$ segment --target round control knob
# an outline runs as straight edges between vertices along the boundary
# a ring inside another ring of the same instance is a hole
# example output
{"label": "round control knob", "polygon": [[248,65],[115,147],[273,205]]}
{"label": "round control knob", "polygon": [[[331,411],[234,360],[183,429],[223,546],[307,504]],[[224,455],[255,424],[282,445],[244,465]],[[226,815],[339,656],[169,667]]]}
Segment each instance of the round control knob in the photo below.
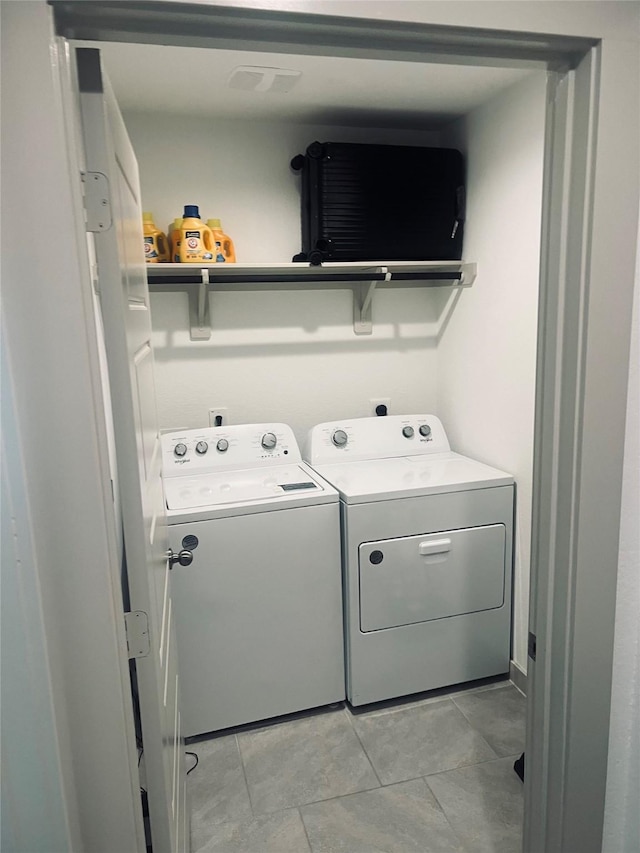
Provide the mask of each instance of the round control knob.
{"label": "round control knob", "polygon": [[332,436],[332,440],[333,444],[337,447],[343,447],[347,445],[348,439],[347,433],[343,430],[339,429],[334,432]]}
{"label": "round control knob", "polygon": [[407,438],[412,438],[414,435],[414,431],[413,427],[409,426],[405,426],[404,428],[403,426],[402,432],[403,436]]}
{"label": "round control knob", "polygon": [[174,448],[174,455],[177,457],[184,457],[187,452],[187,446],[183,443],[177,443]]}
{"label": "round control knob", "polygon": [[277,439],[275,433],[267,432],[262,437],[261,444],[263,448],[268,449],[273,449],[277,443]]}
{"label": "round control knob", "polygon": [[198,454],[202,455],[206,454],[206,453],[208,449],[208,443],[205,441],[202,441],[198,442],[195,449]]}
{"label": "round control knob", "polygon": [[229,445],[229,443],[227,439],[222,438],[217,441],[216,448],[219,452],[227,452]]}
{"label": "round control knob", "polygon": [[430,436],[432,431],[430,426],[426,424],[422,424],[419,428],[420,435],[426,437]]}
{"label": "round control knob", "polygon": [[177,554],[174,553],[172,549],[168,549],[167,556],[169,564],[169,569],[172,569],[176,563],[184,567],[191,565],[193,561],[193,555],[191,551],[184,549]]}

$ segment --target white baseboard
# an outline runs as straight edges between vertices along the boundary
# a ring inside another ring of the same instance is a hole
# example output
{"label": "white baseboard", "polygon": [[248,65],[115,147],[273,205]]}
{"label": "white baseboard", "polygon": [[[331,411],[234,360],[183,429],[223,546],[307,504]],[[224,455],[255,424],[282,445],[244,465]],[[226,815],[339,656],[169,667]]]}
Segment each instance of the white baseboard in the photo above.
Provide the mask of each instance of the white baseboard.
{"label": "white baseboard", "polygon": [[519,690],[526,696],[527,694],[527,674],[514,661],[510,661],[509,673],[510,679]]}

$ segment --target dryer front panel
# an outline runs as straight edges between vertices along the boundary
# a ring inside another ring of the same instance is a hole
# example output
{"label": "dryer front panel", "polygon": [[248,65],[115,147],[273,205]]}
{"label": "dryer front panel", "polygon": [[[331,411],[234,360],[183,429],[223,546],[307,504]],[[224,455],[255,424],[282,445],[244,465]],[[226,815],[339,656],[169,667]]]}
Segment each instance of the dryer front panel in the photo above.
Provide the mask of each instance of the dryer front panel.
{"label": "dryer front panel", "polygon": [[505,554],[506,532],[503,523],[485,526],[362,543],[359,547],[360,630],[366,632],[403,626],[501,607],[504,601],[505,581]]}
{"label": "dryer front panel", "polygon": [[[347,696],[352,705],[359,706],[509,672],[512,575],[514,486],[510,485],[460,492],[341,506],[347,635]],[[447,562],[457,554],[457,536],[461,534],[460,543],[471,560],[466,570]],[[382,551],[384,559],[376,564],[368,558],[376,550]],[[434,553],[447,546],[442,539],[452,539],[449,552]],[[463,599],[451,604],[452,590]],[[405,547],[409,555],[404,563],[401,553]]]}

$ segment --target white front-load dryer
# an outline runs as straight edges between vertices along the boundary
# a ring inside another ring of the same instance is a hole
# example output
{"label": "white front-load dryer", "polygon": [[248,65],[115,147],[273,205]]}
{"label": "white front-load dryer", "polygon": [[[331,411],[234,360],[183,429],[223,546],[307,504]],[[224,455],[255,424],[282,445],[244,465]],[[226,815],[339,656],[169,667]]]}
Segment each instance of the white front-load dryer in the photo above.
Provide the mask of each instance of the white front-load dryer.
{"label": "white front-load dryer", "polygon": [[339,506],[337,491],[302,461],[292,430],[287,425],[267,423],[187,430],[162,436],[164,489],[168,515],[170,545],[175,554],[185,549],[193,554],[191,565],[174,565],[170,578],[180,667],[183,730],[188,737],[337,702],[345,698]]}
{"label": "white front-load dryer", "polygon": [[336,487],[340,494],[345,611],[347,698],[356,706],[509,672],[510,658],[514,488],[513,476],[451,451],[442,423],[432,414],[355,419],[321,424],[311,429],[305,456],[313,468]]}

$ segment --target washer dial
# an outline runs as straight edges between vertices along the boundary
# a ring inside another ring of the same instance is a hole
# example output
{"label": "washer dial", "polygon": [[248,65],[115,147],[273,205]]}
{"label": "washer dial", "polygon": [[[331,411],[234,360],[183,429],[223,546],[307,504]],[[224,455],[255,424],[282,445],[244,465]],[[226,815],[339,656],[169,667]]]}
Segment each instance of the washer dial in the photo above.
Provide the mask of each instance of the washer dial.
{"label": "washer dial", "polygon": [[424,424],[419,427],[419,434],[425,437],[429,437],[430,436],[432,431],[430,426],[428,424]]}
{"label": "washer dial", "polygon": [[182,443],[177,443],[174,448],[174,455],[180,458],[185,456],[187,452],[187,448],[186,444]]}
{"label": "washer dial", "polygon": [[347,433],[341,429],[337,429],[332,435],[332,443],[337,447],[343,447],[347,445],[348,439]]}
{"label": "washer dial", "polygon": [[229,444],[228,440],[224,438],[220,438],[216,444],[216,449],[220,452],[225,452],[228,450]]}
{"label": "washer dial", "polygon": [[275,434],[271,432],[263,434],[261,441],[261,446],[266,449],[274,449],[277,443],[277,438]]}
{"label": "washer dial", "polygon": [[413,427],[409,426],[405,426],[404,428],[403,426],[402,432],[403,436],[407,438],[412,438],[414,435],[414,431]]}
{"label": "washer dial", "polygon": [[199,455],[203,455],[207,453],[208,447],[208,443],[205,441],[199,441],[196,445],[196,451]]}

